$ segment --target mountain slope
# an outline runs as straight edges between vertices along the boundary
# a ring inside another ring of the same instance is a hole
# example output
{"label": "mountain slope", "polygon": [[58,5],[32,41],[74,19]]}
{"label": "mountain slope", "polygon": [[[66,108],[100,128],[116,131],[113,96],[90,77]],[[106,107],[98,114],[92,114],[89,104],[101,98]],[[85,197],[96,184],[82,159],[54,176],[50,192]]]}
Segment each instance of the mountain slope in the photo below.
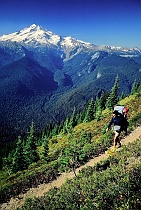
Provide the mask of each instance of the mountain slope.
{"label": "mountain slope", "polygon": [[[53,78],[53,73],[42,67],[36,62],[25,57],[4,67],[0,69],[0,76],[2,87],[5,89],[6,86],[10,88],[10,86],[14,86],[14,82],[17,85],[17,87],[16,85],[17,91],[16,89],[11,93],[15,94],[18,92],[20,94],[24,94],[24,91],[20,90],[20,84],[24,86],[30,91],[35,93],[52,91],[56,89],[57,89],[57,85]],[[19,86],[18,84],[19,81]]]}
{"label": "mountain slope", "polygon": [[42,67],[34,61],[25,57],[21,59],[0,69],[0,93],[1,103],[0,107],[1,115],[0,123],[1,127],[1,139],[3,134],[5,137],[5,131],[8,129],[9,130],[7,134],[11,140],[13,135],[17,132],[18,133],[24,132],[31,122],[33,120],[39,123],[36,119],[41,118],[44,113],[42,109],[42,106],[44,102],[45,98],[58,88],[58,84],[54,80],[53,73]]}
{"label": "mountain slope", "polygon": [[[75,170],[76,175],[75,176],[74,172],[69,172],[63,173],[56,179],[50,183],[45,184],[41,184],[37,187],[39,188],[32,188],[28,190],[25,194],[20,194],[18,198],[11,198],[11,199],[8,203],[4,203],[1,205],[1,209],[3,210],[4,209],[8,210],[13,209],[13,210],[23,206],[25,199],[30,198],[35,198],[35,197],[40,199],[43,196],[51,189],[55,188],[57,189],[67,182],[65,181],[68,180],[75,178],[84,168],[90,167],[88,166],[94,167],[95,164],[107,159],[110,153],[110,149],[108,150],[109,152],[106,151],[105,153],[93,158],[86,163],[86,164],[79,167]],[[141,138],[141,126],[139,126],[126,137],[122,139],[122,145],[129,145],[127,144],[132,143],[136,140]],[[120,150],[122,150],[122,148],[118,149],[117,148],[117,152]]]}
{"label": "mountain slope", "polygon": [[26,56],[30,58],[33,58],[32,53],[33,55],[33,53],[19,43],[15,41],[13,43],[10,39],[10,41],[1,41],[0,44],[0,56],[1,54],[0,61],[0,67],[2,67],[13,62],[18,60]]}

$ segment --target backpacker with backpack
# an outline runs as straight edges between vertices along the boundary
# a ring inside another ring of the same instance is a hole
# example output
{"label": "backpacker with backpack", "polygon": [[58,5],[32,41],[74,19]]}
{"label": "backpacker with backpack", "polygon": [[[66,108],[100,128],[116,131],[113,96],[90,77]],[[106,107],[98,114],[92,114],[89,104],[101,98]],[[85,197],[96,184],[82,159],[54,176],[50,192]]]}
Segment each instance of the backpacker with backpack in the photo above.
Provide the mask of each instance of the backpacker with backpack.
{"label": "backpacker with backpack", "polygon": [[126,132],[124,133],[127,134],[127,127],[129,124],[129,122],[127,120],[127,114],[129,110],[129,108],[121,105],[118,105],[114,107],[114,111],[118,111],[119,115],[122,119],[123,121],[122,130]]}

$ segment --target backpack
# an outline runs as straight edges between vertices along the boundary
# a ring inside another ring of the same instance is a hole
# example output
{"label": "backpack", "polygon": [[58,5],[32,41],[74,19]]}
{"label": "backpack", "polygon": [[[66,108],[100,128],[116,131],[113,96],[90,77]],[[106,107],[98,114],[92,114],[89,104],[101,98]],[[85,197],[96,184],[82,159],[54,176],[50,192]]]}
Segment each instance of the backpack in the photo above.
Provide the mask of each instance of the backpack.
{"label": "backpack", "polygon": [[125,107],[123,106],[118,105],[114,107],[114,111],[118,111],[118,113],[123,115],[125,113],[123,112]]}
{"label": "backpack", "polygon": [[122,117],[122,122],[123,124],[121,130],[124,130],[129,124],[129,122],[127,120],[127,114],[129,110],[130,109],[124,106],[123,106],[118,105],[114,107],[114,111],[118,111],[120,117]]}
{"label": "backpack", "polygon": [[127,113],[129,110],[127,107],[119,105],[118,105],[114,107],[114,111],[118,111],[118,113],[122,115],[127,114]]}

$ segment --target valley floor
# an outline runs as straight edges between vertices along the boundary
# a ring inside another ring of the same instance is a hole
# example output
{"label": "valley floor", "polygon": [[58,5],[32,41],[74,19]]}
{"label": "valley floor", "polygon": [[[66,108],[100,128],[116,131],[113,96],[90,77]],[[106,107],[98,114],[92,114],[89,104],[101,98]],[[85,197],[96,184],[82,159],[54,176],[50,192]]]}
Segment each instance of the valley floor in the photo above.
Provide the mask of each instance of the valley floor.
{"label": "valley floor", "polygon": [[[42,184],[37,187],[39,188],[32,188],[24,194],[20,194],[19,196],[15,198],[11,198],[11,199],[9,202],[5,203],[3,203],[0,207],[1,210],[14,210],[23,205],[26,198],[33,197],[40,197],[42,196],[48,191],[52,188],[57,187],[57,188],[61,186],[61,185],[65,183],[66,179],[71,179],[75,177],[74,172],[69,172],[71,173],[62,173],[57,179],[50,183],[46,184]],[[130,142],[131,143],[137,139],[139,139],[141,136],[141,126],[139,126],[131,133],[127,136],[121,140],[122,145],[126,145]],[[106,151],[105,153],[98,156],[93,159],[92,158],[89,162],[82,166],[76,169],[76,173],[77,175],[82,168],[89,166],[93,166],[98,162],[107,158],[108,157],[108,153]],[[122,149],[122,148],[123,147],[119,148]],[[118,148],[117,150],[119,150]]]}

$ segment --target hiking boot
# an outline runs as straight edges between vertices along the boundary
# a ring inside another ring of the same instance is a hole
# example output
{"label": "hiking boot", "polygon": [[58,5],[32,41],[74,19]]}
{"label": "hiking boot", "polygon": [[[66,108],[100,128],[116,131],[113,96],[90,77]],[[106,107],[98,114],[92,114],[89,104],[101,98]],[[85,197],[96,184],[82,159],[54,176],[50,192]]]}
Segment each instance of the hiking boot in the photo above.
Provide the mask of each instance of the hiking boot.
{"label": "hiking boot", "polygon": [[119,144],[118,148],[122,147],[121,146],[121,142],[119,142]]}

